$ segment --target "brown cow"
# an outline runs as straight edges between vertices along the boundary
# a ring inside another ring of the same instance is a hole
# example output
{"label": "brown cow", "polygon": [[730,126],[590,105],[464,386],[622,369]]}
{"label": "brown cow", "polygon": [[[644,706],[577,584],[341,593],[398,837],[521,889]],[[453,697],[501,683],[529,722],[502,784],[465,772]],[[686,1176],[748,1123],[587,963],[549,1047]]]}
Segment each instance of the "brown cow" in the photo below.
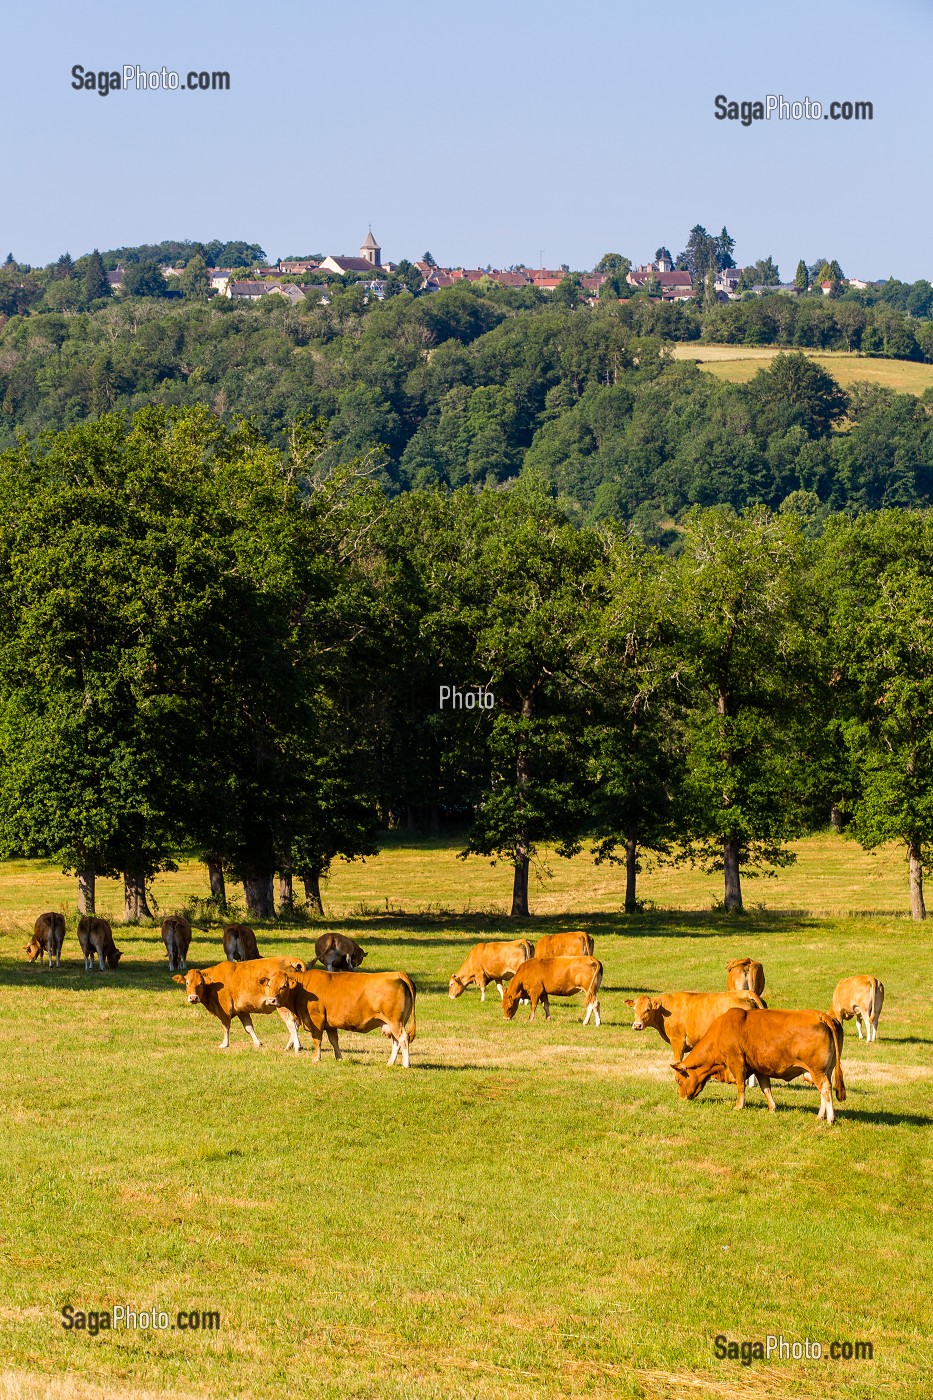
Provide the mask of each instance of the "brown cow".
{"label": "brown cow", "polygon": [[169,970],[173,973],[178,970],[186,971],[187,957],[192,935],[191,924],[181,915],[167,916],[163,921],[161,931],[169,961]]}
{"label": "brown cow", "polygon": [[731,1008],[763,1008],[761,1001],[754,993],[726,992],[722,993],[676,992],[626,999],[626,1004],[634,1008],[633,1030],[640,1031],[650,1026],[656,1029],[663,1040],[669,1043],[676,1059],[680,1059],[699,1042],[716,1019]]}
{"label": "brown cow", "polygon": [[885,993],[883,984],[875,977],[870,975],[859,975],[840,980],[834,992],[830,1014],[841,1022],[854,1017],[859,1039],[863,1038],[862,1023],[865,1027],[865,1038],[870,1042],[877,1039],[877,1028]]}
{"label": "brown cow", "polygon": [[24,948],[29,962],[34,962],[38,956],[41,966],[43,954],[47,954],[49,971],[54,957],[56,967],[60,968],[61,950],[65,934],[65,919],[63,914],[56,912],[48,912],[40,915],[35,923],[33,936]]}
{"label": "brown cow", "polygon": [[761,963],[749,958],[732,959],[727,965],[727,990],[732,991],[749,991],[762,998],[765,986],[765,974]]}
{"label": "brown cow", "polygon": [[549,995],[571,996],[580,991],[585,993],[583,1025],[587,1024],[593,1013],[596,1025],[600,1025],[600,1004],[597,995],[602,982],[603,968],[599,961],[589,956],[563,956],[541,959],[536,956],[523,963],[513,977],[503,997],[503,1012],[507,1020],[513,1019],[522,1000],[530,1001],[531,1007],[529,1021],[533,1021],[539,1000],[544,1007],[546,1020],[550,1020]]}
{"label": "brown cow", "polygon": [[594,956],[594,943],[591,935],[583,930],[574,932],[546,935],[542,936],[535,945],[534,956],[540,959],[570,956]]}
{"label": "brown cow", "polygon": [[[203,970],[191,970],[184,974],[176,974],[172,980],[185,986],[188,1003],[193,1005],[199,1002],[220,1021],[224,1029],[224,1037],[219,1048],[224,1050],[229,1047],[229,1031],[233,1017],[237,1017],[257,1048],[262,1048],[251,1019],[252,1014],[269,1014],[274,1008],[267,1001],[267,987],[272,975],[283,970],[303,971],[304,965],[300,960],[282,957],[252,960],[242,963],[228,961]],[[278,1011],[288,1031],[287,1049],[301,1050],[297,1021],[290,1011],[283,1008]]]}
{"label": "brown cow", "polygon": [[[401,972],[364,974],[356,972],[331,973],[312,969],[304,972],[283,972],[272,977],[267,988],[267,1006],[279,1009],[287,1007],[311,1034],[314,1044],[313,1064],[320,1060],[322,1038],[325,1031],[338,1061],[341,1057],[337,1032],[342,1030],[366,1033],[378,1027],[393,1043],[388,1065],[395,1063],[401,1049],[403,1067],[410,1068],[409,1046],[416,1036],[415,989],[409,977]],[[411,1030],[406,1030],[410,1018]]]}
{"label": "brown cow", "polygon": [[694,1099],[711,1077],[734,1079],[737,1087],[736,1111],[744,1107],[747,1076],[756,1076],[772,1113],[777,1109],[770,1087],[773,1078],[789,1081],[806,1073],[820,1091],[821,1103],[818,1118],[833,1123],[832,1087],[841,1103],[846,1097],[841,1064],[843,1029],[840,1021],[821,1011],[752,1010],[733,1008],[718,1018],[691,1052],[673,1065],[681,1098]]}
{"label": "brown cow", "polygon": [[246,924],[231,924],[224,927],[223,934],[223,948],[226,959],[231,962],[241,962],[259,959],[260,955],[254,931]]}
{"label": "brown cow", "polygon": [[85,961],[85,971],[93,970],[93,960],[96,952],[99,970],[104,971],[104,961],[111,970],[115,970],[122,956],[122,952],[115,947],[110,923],[106,920],[91,916],[81,916],[78,921],[77,935]]}
{"label": "brown cow", "polygon": [[501,999],[504,994],[504,977],[514,975],[523,962],[534,956],[534,945],[525,938],[511,941],[495,941],[476,944],[457,972],[450,977],[448,994],[451,999],[457,999],[470,984],[478,986],[481,992],[481,1001],[485,1000],[486,986],[491,982],[495,982]]}
{"label": "brown cow", "polygon": [[327,972],[356,970],[368,954],[352,939],[339,933],[329,932],[319,936],[315,944],[315,956]]}

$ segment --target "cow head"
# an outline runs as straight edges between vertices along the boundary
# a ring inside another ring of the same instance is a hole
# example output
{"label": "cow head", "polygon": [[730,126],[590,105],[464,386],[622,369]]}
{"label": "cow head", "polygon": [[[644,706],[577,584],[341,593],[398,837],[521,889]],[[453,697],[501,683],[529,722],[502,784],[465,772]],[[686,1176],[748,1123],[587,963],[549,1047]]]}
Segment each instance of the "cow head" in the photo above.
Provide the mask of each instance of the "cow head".
{"label": "cow head", "polygon": [[459,997],[465,989],[465,984],[457,974],[453,974],[450,978],[448,992],[449,999],[455,999]]}
{"label": "cow head", "polygon": [[118,964],[123,955],[121,950],[118,950],[115,946],[111,946],[105,955],[106,962],[110,970],[116,970]]}
{"label": "cow head", "polygon": [[505,988],[502,1004],[504,1019],[511,1021],[515,1017],[519,1004],[523,997],[524,991],[519,975],[515,975]]}
{"label": "cow head", "polygon": [[355,946],[350,956],[351,969],[358,968],[367,956],[367,952],[358,946]]}
{"label": "cow head", "polygon": [[292,994],[297,984],[295,977],[288,972],[280,970],[272,973],[267,977],[259,979],[265,984],[264,1005],[275,1008],[289,1008],[292,1000]]}
{"label": "cow head", "polygon": [[633,999],[625,999],[625,1003],[634,1009],[633,1030],[640,1031],[649,1026],[660,1030],[663,1025],[663,1009],[659,1001],[649,996],[643,995]]}
{"label": "cow head", "polygon": [[185,986],[187,1000],[190,1005],[205,1001],[209,984],[203,973],[198,970],[191,970],[184,974],[177,974],[173,975],[173,981]]}
{"label": "cow head", "polygon": [[671,1068],[675,1071],[680,1098],[691,1100],[695,1099],[713,1073],[711,1069],[709,1073],[695,1067],[691,1067],[682,1060],[672,1064]]}
{"label": "cow head", "polygon": [[38,938],[33,936],[25,947],[25,952],[30,963],[34,962],[43,952],[43,946]]}

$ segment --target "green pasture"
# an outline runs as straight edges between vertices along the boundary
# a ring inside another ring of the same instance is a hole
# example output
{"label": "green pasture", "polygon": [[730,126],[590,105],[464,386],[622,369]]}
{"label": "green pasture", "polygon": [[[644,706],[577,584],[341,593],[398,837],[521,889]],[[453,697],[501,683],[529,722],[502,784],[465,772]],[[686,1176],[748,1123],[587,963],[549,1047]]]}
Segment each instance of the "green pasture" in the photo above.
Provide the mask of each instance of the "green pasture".
{"label": "green pasture", "polygon": [[[171,983],[157,927],[115,928],[124,959],[117,974],[83,973],[73,929],[73,882],[32,861],[0,866],[0,1035],[2,1039],[0,1177],[0,1397],[350,1397],[769,1397],[926,1397],[933,1393],[933,1096],[929,932],[901,917],[906,877],[896,851],[870,857],[830,834],[800,844],[798,866],[745,887],[752,911],[736,918],[712,910],[718,878],[670,868],[645,874],[645,912],[622,916],[620,872],[582,859],[552,863],[553,877],[533,893],[537,917],[519,926],[504,916],[508,870],[456,859],[456,845],[392,841],[378,859],[339,868],[325,893],[328,921],[256,928],[261,952],[307,954],[322,927],[348,931],[368,948],[367,970],[405,968],[419,989],[411,1071],[387,1070],[384,1037],[342,1035],[346,1061],[286,1055],[278,1017],[256,1017],[262,1052],[234,1025],[229,1052],[219,1052],[220,1027]],[[816,1121],[817,1094],[802,1086],[776,1086],[779,1112],[771,1117],[756,1089],[743,1115],[733,1114],[734,1087],[713,1086],[691,1105],[676,1096],[667,1048],[653,1032],[634,1034],[624,998],[642,990],[723,987],[726,960],[744,954],[763,960],[771,1005],[826,1007],[840,975],[875,971],[888,991],[877,1045],[860,1044],[849,1022],[843,1059],[849,1095],[831,1129]],[[582,1026],[580,1000],[554,1003],[552,1023],[503,1020],[495,991],[448,1000],[447,979],[475,940],[588,927],[605,967],[602,1027]],[[220,1311],[219,1332],[65,1332],[60,1308]],[[872,1342],[873,1360],[742,1363],[714,1357],[716,1338]],[[26,966],[20,950],[36,913],[63,906],[71,919],[60,972]],[[162,910],[207,893],[204,871],[188,864],[155,885]],[[190,960],[203,966],[220,959],[218,927],[198,932]],[[100,882],[100,910],[116,913],[118,886]]]}

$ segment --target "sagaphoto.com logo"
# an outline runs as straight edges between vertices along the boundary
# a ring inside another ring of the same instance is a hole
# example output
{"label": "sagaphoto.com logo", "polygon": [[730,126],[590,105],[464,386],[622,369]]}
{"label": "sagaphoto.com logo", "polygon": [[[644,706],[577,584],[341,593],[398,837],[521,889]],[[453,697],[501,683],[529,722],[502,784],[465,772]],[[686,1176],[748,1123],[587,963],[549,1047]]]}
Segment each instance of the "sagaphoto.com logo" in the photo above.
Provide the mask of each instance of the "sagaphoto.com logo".
{"label": "sagaphoto.com logo", "polygon": [[800,100],[786,99],[783,94],[768,94],[758,99],[731,99],[725,94],[717,94],[713,102],[715,120],[737,122],[748,128],[756,122],[776,120],[781,121],[872,121],[874,117],[874,103],[868,100],[836,99],[826,102],[818,101],[807,96]]}
{"label": "sagaphoto.com logo", "polygon": [[229,70],[192,70],[182,73],[163,66],[158,69],[148,69],[136,64],[124,64],[120,68],[108,70],[87,67],[76,63],[71,69],[71,86],[75,91],[93,92],[104,98],[114,92],[150,92],[173,91],[224,92],[230,90],[231,83]]}

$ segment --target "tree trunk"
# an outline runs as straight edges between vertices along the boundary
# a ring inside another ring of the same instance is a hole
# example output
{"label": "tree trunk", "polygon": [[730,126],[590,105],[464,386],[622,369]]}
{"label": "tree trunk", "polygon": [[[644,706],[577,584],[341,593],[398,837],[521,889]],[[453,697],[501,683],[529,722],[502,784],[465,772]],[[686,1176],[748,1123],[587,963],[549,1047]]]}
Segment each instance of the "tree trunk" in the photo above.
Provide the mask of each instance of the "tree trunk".
{"label": "tree trunk", "polygon": [[923,888],[923,872],[919,845],[911,840],[908,847],[911,913],[912,919],[917,921],[924,920],[926,916]]}
{"label": "tree trunk", "polygon": [[727,839],[723,842],[724,875],[725,879],[725,896],[724,903],[726,911],[741,911],[743,907],[740,878],[739,857],[739,844],[737,840]]}
{"label": "tree trunk", "polygon": [[227,907],[224,873],[222,863],[217,857],[209,857],[206,862],[209,876],[211,895],[216,902],[220,913],[225,914]]}
{"label": "tree trunk", "polygon": [[273,872],[243,878],[243,886],[248,916],[253,919],[270,919],[274,917]]}
{"label": "tree trunk", "polygon": [[324,916],[320,885],[320,871],[314,870],[302,874],[306,903],[310,911],[320,917]]}
{"label": "tree trunk", "polygon": [[145,874],[137,871],[126,871],[123,876],[125,897],[124,918],[124,923],[136,923],[142,918],[152,918],[152,914],[147,902]]}
{"label": "tree trunk", "polygon": [[626,871],[625,912],[630,913],[636,912],[637,908],[636,886],[637,874],[637,833],[630,827],[626,842]]}
{"label": "tree trunk", "polygon": [[[530,917],[528,900],[529,850],[525,831],[519,834],[515,845],[513,891],[511,917]],[[526,750],[523,745],[519,750],[516,761],[516,779],[521,801],[530,780],[530,774]],[[524,696],[522,704],[522,720],[530,720],[532,713],[532,696]]]}
{"label": "tree trunk", "polygon": [[515,849],[514,866],[513,892],[511,912],[511,917],[530,917],[528,901],[529,860],[524,842],[520,840]]}
{"label": "tree trunk", "polygon": [[279,909],[281,913],[289,913],[293,907],[293,875],[290,857],[285,857],[282,862],[282,867],[279,873]]}
{"label": "tree trunk", "polygon": [[77,871],[78,893],[78,915],[94,915],[96,911],[96,872],[93,866],[89,866]]}
{"label": "tree trunk", "polygon": [[843,813],[835,802],[831,806],[830,818],[832,827],[835,832],[840,833],[843,831],[844,823]]}

